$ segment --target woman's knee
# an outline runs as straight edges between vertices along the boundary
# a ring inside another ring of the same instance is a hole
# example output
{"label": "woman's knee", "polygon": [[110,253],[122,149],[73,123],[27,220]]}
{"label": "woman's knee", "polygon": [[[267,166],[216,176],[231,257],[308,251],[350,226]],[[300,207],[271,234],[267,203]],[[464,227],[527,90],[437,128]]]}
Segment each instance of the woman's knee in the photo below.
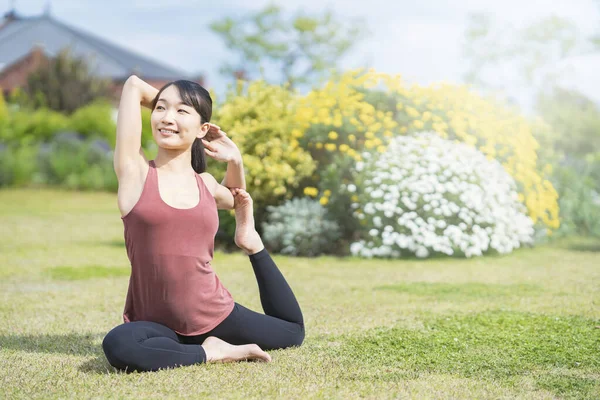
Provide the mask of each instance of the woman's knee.
{"label": "woman's knee", "polygon": [[289,343],[289,345],[284,347],[301,346],[304,340],[305,336],[305,328],[303,323],[297,323],[297,328],[294,332],[290,334],[288,339]]}
{"label": "woman's knee", "polygon": [[102,348],[109,363],[114,367],[120,369],[125,369],[127,366],[127,360],[124,360],[125,349],[132,345],[133,340],[130,327],[125,324],[123,324],[112,329],[104,338],[102,344]]}
{"label": "woman's knee", "polygon": [[302,344],[305,338],[305,328],[303,323],[301,323],[300,326],[300,331],[297,338],[298,342],[297,346],[303,345]]}

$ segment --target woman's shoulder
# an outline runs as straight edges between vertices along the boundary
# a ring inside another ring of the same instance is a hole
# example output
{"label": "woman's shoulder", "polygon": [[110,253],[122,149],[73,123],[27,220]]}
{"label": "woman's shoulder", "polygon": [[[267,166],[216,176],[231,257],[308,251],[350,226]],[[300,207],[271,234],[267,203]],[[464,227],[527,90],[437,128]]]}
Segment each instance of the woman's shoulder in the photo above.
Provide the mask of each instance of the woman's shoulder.
{"label": "woman's shoulder", "polygon": [[211,174],[207,172],[203,172],[203,173],[198,174],[201,178],[209,191],[213,196],[214,197],[219,183],[217,181]]}

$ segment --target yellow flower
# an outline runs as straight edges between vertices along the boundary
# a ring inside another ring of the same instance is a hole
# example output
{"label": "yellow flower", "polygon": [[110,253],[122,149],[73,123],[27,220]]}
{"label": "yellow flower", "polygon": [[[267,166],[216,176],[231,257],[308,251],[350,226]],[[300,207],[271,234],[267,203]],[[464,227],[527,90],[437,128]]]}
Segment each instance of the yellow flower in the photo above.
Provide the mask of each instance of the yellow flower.
{"label": "yellow flower", "polygon": [[415,120],[414,119],[413,124],[415,127],[415,128],[419,129],[423,129],[424,125],[425,124],[421,121],[419,120]]}
{"label": "yellow flower", "polygon": [[328,198],[326,197],[321,197],[321,199],[319,201],[321,205],[325,205],[328,204]]}
{"label": "yellow flower", "polygon": [[315,147],[318,149],[322,149],[323,148],[323,144],[321,142],[317,142],[319,143],[316,143]]}
{"label": "yellow flower", "polygon": [[384,153],[386,151],[386,147],[382,145],[381,145],[377,147],[377,151],[380,153]]}
{"label": "yellow flower", "polygon": [[278,196],[283,194],[287,191],[285,187],[281,186],[276,188],[275,187],[274,194]]}
{"label": "yellow flower", "polygon": [[414,118],[419,117],[420,113],[415,108],[411,107],[407,107],[406,112],[411,118]]}
{"label": "yellow flower", "polygon": [[330,131],[328,135],[329,139],[334,140],[338,138],[338,134],[334,131]]}
{"label": "yellow flower", "polygon": [[352,142],[354,142],[356,139],[355,135],[351,134],[348,137],[348,139]]}
{"label": "yellow flower", "polygon": [[324,196],[329,197],[331,195],[331,191],[327,189],[327,190],[324,191]]}
{"label": "yellow flower", "polygon": [[303,134],[301,130],[297,129],[293,129],[292,131],[292,135],[294,138],[298,138],[303,136]]}
{"label": "yellow flower", "polygon": [[311,187],[305,187],[304,190],[304,195],[308,196],[315,197],[317,196],[318,192],[317,188]]}
{"label": "yellow flower", "polygon": [[369,139],[375,138],[373,137],[375,136],[373,132],[369,131],[365,133],[365,137]]}
{"label": "yellow flower", "polygon": [[325,108],[323,108],[318,111],[318,118],[322,120],[325,120],[329,118],[329,110]]}
{"label": "yellow flower", "polygon": [[342,152],[345,152],[349,150],[349,146],[346,144],[342,144],[339,146],[339,150]]}
{"label": "yellow flower", "polygon": [[325,146],[326,150],[331,151],[335,151],[337,147],[335,144],[331,143],[327,143]]}
{"label": "yellow flower", "polygon": [[357,195],[353,195],[351,198],[352,201],[354,202],[358,202],[359,199]]}

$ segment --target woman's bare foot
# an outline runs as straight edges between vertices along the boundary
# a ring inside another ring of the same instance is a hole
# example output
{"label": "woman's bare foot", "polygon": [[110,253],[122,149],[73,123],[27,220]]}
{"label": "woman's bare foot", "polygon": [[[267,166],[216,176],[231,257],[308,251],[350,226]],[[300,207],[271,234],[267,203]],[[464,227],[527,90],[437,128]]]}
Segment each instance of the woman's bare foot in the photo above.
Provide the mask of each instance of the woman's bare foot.
{"label": "woman's bare foot", "polygon": [[256,360],[266,362],[271,362],[271,357],[256,344],[238,345],[232,345],[216,337],[212,336],[205,339],[202,345],[206,354],[206,362],[223,362],[221,363],[249,360]]}
{"label": "woman's bare foot", "polygon": [[236,245],[242,249],[247,255],[255,254],[261,251],[264,247],[263,243],[258,233],[255,228],[255,223],[253,215],[253,202],[251,197],[245,190],[237,188],[232,188],[230,190],[234,196],[234,204],[236,224],[236,228],[234,240]]}

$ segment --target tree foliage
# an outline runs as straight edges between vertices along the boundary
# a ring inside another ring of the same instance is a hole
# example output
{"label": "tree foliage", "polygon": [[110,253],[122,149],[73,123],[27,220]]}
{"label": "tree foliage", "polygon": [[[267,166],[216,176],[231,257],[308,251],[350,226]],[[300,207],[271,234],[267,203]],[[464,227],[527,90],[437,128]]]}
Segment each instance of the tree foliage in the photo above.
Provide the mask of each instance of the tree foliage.
{"label": "tree foliage", "polygon": [[[220,71],[226,75],[249,79],[260,77],[272,83],[288,83],[290,89],[305,84],[311,84],[322,78],[326,78],[331,70],[337,70],[337,63],[350,49],[360,39],[367,33],[362,21],[347,21],[341,22],[335,19],[331,11],[326,11],[321,15],[309,15],[299,11],[288,19],[284,16],[280,7],[271,5],[255,13],[236,19],[229,17],[211,24],[210,28],[224,40],[227,47],[239,55],[238,62],[225,64]],[[267,67],[273,67],[281,73],[281,80],[266,79]]]}
{"label": "tree foliage", "polygon": [[109,97],[110,81],[96,77],[90,69],[85,59],[73,57],[69,48],[65,48],[54,58],[49,59],[28,76],[27,84],[23,89],[24,96],[20,99],[28,106],[34,108],[46,107],[51,109],[69,114],[99,98]]}

